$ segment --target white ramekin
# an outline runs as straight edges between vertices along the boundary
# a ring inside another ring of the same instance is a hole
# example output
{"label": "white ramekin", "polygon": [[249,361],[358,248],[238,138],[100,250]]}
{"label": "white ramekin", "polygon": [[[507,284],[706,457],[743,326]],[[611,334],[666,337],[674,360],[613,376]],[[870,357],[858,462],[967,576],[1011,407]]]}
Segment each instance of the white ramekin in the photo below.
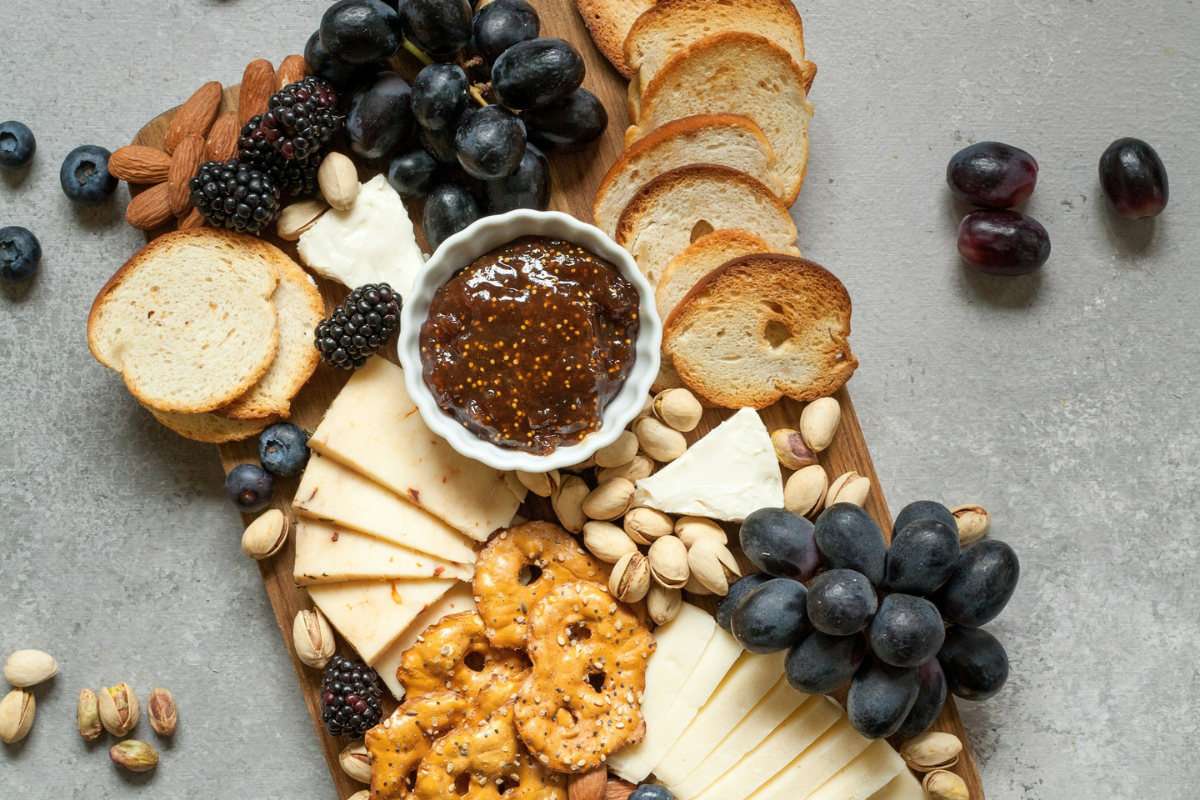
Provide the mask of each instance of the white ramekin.
{"label": "white ramekin", "polygon": [[[497,469],[543,472],[581,463],[601,448],[612,443],[641,410],[659,369],[662,328],[656,309],[653,290],[630,255],[599,229],[561,212],[520,210],[485,217],[444,241],[418,274],[402,308],[398,350],[407,388],[427,425],[460,453]],[[419,346],[421,328],[427,318],[434,293],[458,271],[485,254],[520,237],[533,235],[565,240],[581,246],[614,265],[638,292],[640,321],[634,365],[618,395],[606,406],[600,427],[577,444],[542,455],[501,447],[479,438],[440,409],[423,378]]]}

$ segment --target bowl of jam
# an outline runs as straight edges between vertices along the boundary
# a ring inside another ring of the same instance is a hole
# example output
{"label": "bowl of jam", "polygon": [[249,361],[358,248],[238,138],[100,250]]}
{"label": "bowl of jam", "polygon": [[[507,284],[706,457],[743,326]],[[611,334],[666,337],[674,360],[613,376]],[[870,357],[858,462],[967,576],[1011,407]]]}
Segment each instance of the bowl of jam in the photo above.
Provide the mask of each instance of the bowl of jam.
{"label": "bowl of jam", "polygon": [[653,290],[630,255],[599,230],[562,213],[521,210],[484,218],[443,242],[421,271],[403,307],[398,348],[408,390],[428,426],[461,453],[498,469],[538,472],[579,464],[615,439],[640,412],[658,371],[662,327],[656,313]]}

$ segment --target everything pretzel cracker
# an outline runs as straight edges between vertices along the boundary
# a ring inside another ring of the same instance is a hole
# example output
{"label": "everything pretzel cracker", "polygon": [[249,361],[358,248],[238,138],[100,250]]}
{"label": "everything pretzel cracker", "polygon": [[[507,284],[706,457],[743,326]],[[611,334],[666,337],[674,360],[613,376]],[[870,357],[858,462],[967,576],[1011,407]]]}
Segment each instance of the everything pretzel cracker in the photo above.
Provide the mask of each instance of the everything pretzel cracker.
{"label": "everything pretzel cracker", "polygon": [[516,699],[516,721],[521,739],[542,765],[561,772],[580,772],[597,766],[621,747],[641,741],[646,729],[640,710],[647,663],[656,646],[651,634],[625,605],[616,601],[601,584],[583,581],[557,586],[541,600],[531,613],[526,644],[533,668]]}
{"label": "everything pretzel cracker", "polygon": [[442,692],[408,699],[388,718],[365,734],[365,744],[372,757],[371,776],[371,800],[402,800],[411,796],[410,783],[419,765],[431,750],[435,741],[464,721],[469,705],[465,698],[455,692]]}

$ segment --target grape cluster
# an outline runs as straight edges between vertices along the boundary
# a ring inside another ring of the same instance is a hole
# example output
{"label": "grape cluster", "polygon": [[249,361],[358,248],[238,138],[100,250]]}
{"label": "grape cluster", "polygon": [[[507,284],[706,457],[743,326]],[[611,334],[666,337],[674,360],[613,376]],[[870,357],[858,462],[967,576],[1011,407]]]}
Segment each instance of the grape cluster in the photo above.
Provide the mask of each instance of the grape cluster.
{"label": "grape cluster", "polygon": [[905,507],[897,517],[890,549],[878,524],[859,506],[841,502],[828,507],[814,523],[785,509],[760,509],[744,519],[738,536],[744,553],[760,571],[736,581],[718,607],[717,622],[751,652],[763,654],[788,649],[784,667],[791,686],[808,694],[828,694],[849,681],[847,712],[852,726],[867,738],[911,737],[927,729],[940,712],[948,692],[969,700],[985,700],[1000,691],[1008,676],[1008,658],[1001,644],[981,627],[996,617],[1011,598],[1019,576],[1019,563],[1013,550],[1001,541],[983,540],[961,550],[955,517],[943,504],[920,500]]}

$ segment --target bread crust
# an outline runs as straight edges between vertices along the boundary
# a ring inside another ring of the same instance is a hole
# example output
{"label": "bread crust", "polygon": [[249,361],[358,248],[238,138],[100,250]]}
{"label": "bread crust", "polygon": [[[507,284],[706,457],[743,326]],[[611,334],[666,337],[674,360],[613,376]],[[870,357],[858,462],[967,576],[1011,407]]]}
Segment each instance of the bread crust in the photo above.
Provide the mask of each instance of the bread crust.
{"label": "bread crust", "polygon": [[[625,63],[635,70],[639,67],[634,62],[636,55],[633,50],[638,37],[649,27],[671,21],[672,17],[678,17],[689,11],[705,11],[717,3],[712,0],[658,0],[655,4],[646,10],[633,24],[622,46],[622,53]],[[800,61],[804,61],[803,22],[798,10],[791,0],[743,0],[732,4],[741,6],[740,12],[761,15],[776,14],[788,24],[794,24],[800,49],[793,57]],[[723,5],[731,5],[727,1]]]}
{"label": "bread crust", "polygon": [[624,57],[624,43],[632,23],[646,10],[654,5],[655,0],[575,0],[576,7],[596,46],[605,57],[624,78],[629,79],[633,74]]}
{"label": "bread crust", "polygon": [[245,439],[258,434],[280,419],[274,416],[250,420],[236,420],[224,418],[212,413],[188,414],[161,411],[148,406],[144,406],[159,423],[178,434],[193,440],[213,444],[222,444]]}

